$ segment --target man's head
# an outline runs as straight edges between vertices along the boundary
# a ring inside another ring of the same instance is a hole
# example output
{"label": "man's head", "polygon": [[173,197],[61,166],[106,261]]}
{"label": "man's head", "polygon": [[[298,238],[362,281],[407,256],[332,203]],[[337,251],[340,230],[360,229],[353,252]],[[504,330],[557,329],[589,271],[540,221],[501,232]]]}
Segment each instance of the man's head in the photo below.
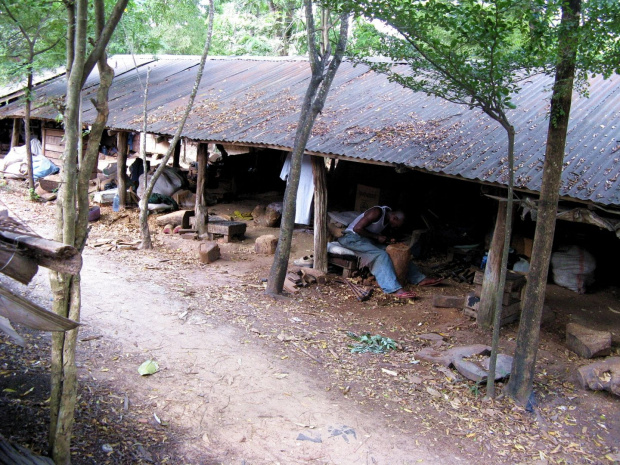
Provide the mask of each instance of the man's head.
{"label": "man's head", "polygon": [[397,228],[401,227],[404,223],[405,217],[404,212],[400,211],[401,210],[397,210],[395,211],[390,211],[387,213],[388,221],[389,225],[393,228]]}

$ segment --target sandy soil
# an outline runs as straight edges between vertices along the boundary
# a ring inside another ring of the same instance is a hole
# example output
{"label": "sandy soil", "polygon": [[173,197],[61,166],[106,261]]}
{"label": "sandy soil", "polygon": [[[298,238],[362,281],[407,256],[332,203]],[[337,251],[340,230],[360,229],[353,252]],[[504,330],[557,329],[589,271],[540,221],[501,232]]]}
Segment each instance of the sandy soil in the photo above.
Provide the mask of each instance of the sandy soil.
{"label": "sandy soil", "polygon": [[[449,281],[436,288],[420,288],[420,298],[401,303],[376,291],[368,302],[357,302],[344,284],[333,281],[303,289],[297,294],[274,300],[264,295],[262,280],[267,277],[272,258],[253,254],[254,238],[277,230],[249,225],[245,241],[221,245],[222,259],[206,266],[198,261],[197,242],[166,236],[153,227],[155,247],[153,251],[125,250],[114,247],[91,247],[106,240],[137,240],[137,214],[131,211],[115,213],[103,206],[101,220],[93,225],[82,271],[83,305],[78,356],[81,401],[76,414],[74,463],[274,464],[555,463],[611,463],[619,458],[620,402],[608,393],[583,391],[576,385],[575,368],[587,363],[568,351],[562,342],[565,321],[583,321],[611,327],[617,337],[620,326],[617,288],[582,296],[550,285],[548,304],[559,316],[542,333],[535,388],[537,407],[530,413],[505,398],[483,400],[484,390],[451,370],[416,359],[415,352],[432,344],[441,349],[463,344],[488,343],[491,338],[458,310],[431,307],[432,294],[465,295],[472,286]],[[1,422],[0,433],[40,451],[45,451],[45,403],[47,386],[42,380],[35,391],[20,397],[37,375],[44,381],[48,373],[47,335],[29,334],[32,344],[26,352],[2,340],[4,353],[30,360],[24,369],[6,363],[0,377],[1,402],[6,412],[32,412],[18,423]],[[3,190],[2,201],[40,234],[50,237],[54,205],[24,202],[19,191]],[[389,336],[399,344],[399,349],[385,354],[351,354],[349,332]],[[43,269],[29,286],[11,285],[49,307],[48,275]],[[312,250],[312,233],[302,230],[295,233],[292,259]],[[502,329],[502,351],[512,354],[517,327],[512,325]],[[214,206],[215,212],[251,211],[256,202]],[[147,359],[158,361],[158,373],[140,377],[136,368]],[[441,341],[427,340],[428,333],[441,334]],[[1,390],[10,384],[15,392]]]}

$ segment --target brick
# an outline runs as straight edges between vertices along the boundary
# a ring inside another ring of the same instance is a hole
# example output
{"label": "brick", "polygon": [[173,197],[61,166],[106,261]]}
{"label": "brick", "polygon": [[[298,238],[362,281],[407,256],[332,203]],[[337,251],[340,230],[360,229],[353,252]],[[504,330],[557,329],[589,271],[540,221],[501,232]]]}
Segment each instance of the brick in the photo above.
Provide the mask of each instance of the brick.
{"label": "brick", "polygon": [[216,243],[212,242],[203,242],[200,244],[199,251],[200,261],[206,264],[214,262],[220,258],[220,248]]}
{"label": "brick", "polygon": [[257,238],[255,242],[255,253],[259,254],[270,255],[274,254],[277,246],[278,240],[274,235],[264,235]]}
{"label": "brick", "polygon": [[432,303],[433,307],[448,308],[462,308],[463,304],[463,296],[454,296],[438,295],[434,295]]}

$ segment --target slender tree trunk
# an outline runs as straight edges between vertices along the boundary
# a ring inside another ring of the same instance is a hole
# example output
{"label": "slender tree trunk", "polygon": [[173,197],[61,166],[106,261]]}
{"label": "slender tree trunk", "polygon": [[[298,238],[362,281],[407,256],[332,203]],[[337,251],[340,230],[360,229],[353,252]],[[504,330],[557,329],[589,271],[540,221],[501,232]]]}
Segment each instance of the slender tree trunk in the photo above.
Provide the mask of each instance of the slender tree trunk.
{"label": "slender tree trunk", "polygon": [[140,221],[142,236],[142,248],[152,248],[147,218],[148,218],[148,199],[151,194],[155,184],[165,167],[179,141],[186,121],[192,108],[200,83],[202,77],[205,64],[209,52],[211,41],[213,28],[214,6],[214,0],[209,0],[209,15],[207,36],[197,73],[195,83],[190,95],[186,109],[178,127],[172,142],[160,164],[147,185],[140,203],[141,208]]}
{"label": "slender tree trunk", "polygon": [[291,164],[283,201],[283,212],[280,227],[280,233],[266,289],[267,295],[276,295],[282,292],[285,276],[287,271],[294,228],[294,224],[297,192],[299,183],[303,153],[315,119],[311,117],[311,103],[315,96],[320,84],[320,77],[313,76],[308,87],[304,98],[304,102],[299,120],[293,151],[291,157]]}
{"label": "slender tree trunk", "polygon": [[126,192],[127,188],[126,183],[127,158],[128,152],[128,133],[124,131],[120,131],[117,135],[117,190],[119,197],[119,205],[121,210],[124,210],[126,206]]}
{"label": "slender tree trunk", "polygon": [[28,185],[30,190],[31,200],[34,199],[34,192],[35,184],[34,186],[33,167],[32,152],[30,140],[31,138],[31,111],[32,103],[33,81],[32,65],[34,60],[32,50],[31,51],[29,61],[30,70],[29,70],[27,78],[26,100],[25,111],[25,132],[27,163],[27,173]]}
{"label": "slender tree trunk", "polygon": [[[76,18],[75,28],[67,28],[75,33],[75,37],[68,37],[68,42],[75,44],[74,48],[68,52],[68,78],[65,116],[65,146],[61,174],[62,182],[57,209],[56,240],[74,246],[81,252],[86,242],[89,209],[88,192],[89,179],[98,159],[98,146],[107,121],[108,109],[107,104],[108,92],[113,76],[113,71],[107,64],[104,45],[98,58],[100,81],[95,107],[98,113],[90,135],[90,144],[77,173],[77,150],[81,132],[78,113],[84,79],[88,2],[84,0],[78,0],[74,3],[67,3],[69,20]],[[69,464],[71,459],[70,444],[77,393],[77,379],[75,361],[76,344],[78,330],[74,329],[65,333],[54,333],[52,341],[52,391],[50,401],[50,448],[55,464]],[[80,275],[71,276],[63,273],[53,272],[49,276],[54,297],[53,308],[56,314],[80,321],[81,296]],[[104,28],[104,6],[102,0],[97,0],[94,5],[97,34],[100,38]],[[119,0],[117,7],[126,5],[126,0]],[[116,27],[108,23],[105,27]]]}
{"label": "slender tree trunk", "polygon": [[327,245],[327,233],[328,235],[327,224],[328,220],[327,215],[328,196],[327,187],[327,179],[325,165],[325,160],[323,157],[311,156],[315,189],[314,196],[314,262],[313,267],[326,273],[328,268]]}
{"label": "slender tree trunk", "polygon": [[291,167],[285,192],[283,213],[281,221],[280,234],[266,289],[266,294],[274,296],[282,292],[290,254],[294,226],[295,206],[303,153],[312,130],[315,119],[322,109],[345,50],[348,30],[348,14],[343,13],[340,17],[340,30],[339,41],[335,53],[325,74],[325,68],[330,57],[330,53],[319,56],[316,41],[316,32],[311,0],[304,0],[307,24],[308,45],[312,75],[303,102],[297,128],[291,160]]}
{"label": "slender tree trunk", "polygon": [[[61,184],[57,205],[56,240],[69,245],[75,245],[76,206],[77,153],[78,139],[81,133],[78,123],[78,114],[83,68],[86,52],[87,14],[87,0],[76,0],[74,5],[76,22],[74,43],[75,47],[72,66],[68,77],[66,101],[66,108],[64,116],[65,130],[65,150],[62,157]],[[73,410],[69,416],[70,401],[76,402],[72,393],[75,389],[75,369],[71,355],[67,360],[67,348],[72,345],[77,329],[64,333],[53,333],[52,338],[52,390],[50,402],[50,443],[51,455],[57,465],[70,463],[70,433]],[[51,285],[54,296],[53,307],[54,311],[61,316],[74,319],[76,297],[72,283],[75,279],[79,284],[79,275],[73,276],[55,272],[50,272]]]}
{"label": "slender tree trunk", "polygon": [[207,228],[208,212],[206,204],[206,191],[207,173],[208,151],[208,144],[201,143],[198,147],[197,154],[197,165],[198,169],[196,194],[195,213],[196,231],[197,229],[199,238],[207,232]]}
{"label": "slender tree trunk", "polygon": [[523,405],[527,404],[532,392],[536,359],[540,333],[540,327],[556,219],[562,169],[571,104],[577,50],[579,42],[579,20],[582,0],[570,0],[562,5],[561,33],[559,40],[560,53],[551,102],[550,118],[538,212],[538,216],[533,245],[532,256],[517,338],[512,371],[507,388],[508,394]]}
{"label": "slender tree trunk", "polygon": [[503,298],[507,273],[507,267],[510,245],[512,229],[513,200],[514,192],[514,152],[515,132],[514,127],[505,123],[504,126],[506,128],[508,137],[508,167],[509,171],[508,182],[507,202],[505,216],[505,229],[500,270],[499,286],[497,290],[497,295],[493,323],[492,347],[489,365],[489,371],[487,381],[487,396],[491,398],[495,398],[495,382],[496,364],[499,345]]}
{"label": "slender tree trunk", "polygon": [[146,152],[147,125],[148,123],[148,93],[151,69],[148,66],[146,81],[144,90],[143,109],[143,126],[140,141],[140,150],[141,158],[143,163],[144,177],[143,181],[145,188],[139,202],[140,213],[139,218],[142,242],[140,246],[144,249],[152,249],[152,243],[148,226],[148,201],[147,188],[149,184],[149,167],[147,163]]}
{"label": "slender tree trunk", "polygon": [[11,138],[11,146],[10,144],[11,149],[18,146],[19,144],[19,136],[20,132],[21,120],[20,118],[14,118],[13,121],[13,126]]}

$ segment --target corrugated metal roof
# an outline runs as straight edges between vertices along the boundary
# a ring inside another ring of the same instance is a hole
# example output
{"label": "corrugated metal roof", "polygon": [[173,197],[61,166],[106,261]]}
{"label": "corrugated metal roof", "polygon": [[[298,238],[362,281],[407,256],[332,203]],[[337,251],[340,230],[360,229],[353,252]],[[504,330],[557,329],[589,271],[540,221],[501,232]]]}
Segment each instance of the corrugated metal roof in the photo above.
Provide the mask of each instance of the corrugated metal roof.
{"label": "corrugated metal roof", "polygon": [[[507,184],[507,137],[505,131],[482,112],[407,90],[364,67],[345,62],[341,65],[324,109],[317,120],[307,151],[368,161],[396,164],[488,183]],[[183,133],[185,137],[196,140],[266,145],[292,149],[300,106],[310,74],[308,63],[304,60],[237,58],[213,58],[208,60],[194,107]],[[620,143],[620,75],[608,79],[596,78],[590,81],[590,99],[574,94],[561,190],[561,196],[599,204],[620,206],[620,150],[613,151]],[[156,60],[142,58],[137,69],[126,59],[111,57],[110,62],[117,60],[116,76],[110,92],[110,108],[109,127],[137,131],[141,129],[143,94],[138,77],[145,83],[147,67],[151,68],[149,92],[149,132],[172,135],[183,113],[195,78],[199,57],[167,57]],[[518,108],[508,114],[516,129],[515,183],[518,188],[536,192],[540,188],[547,130],[551,78],[540,76],[527,81],[514,100]],[[64,95],[64,76],[37,87],[37,102]],[[84,123],[94,121],[95,112],[89,99],[96,93],[97,72],[89,78],[84,93]],[[54,119],[58,112],[47,104],[32,111],[35,118]],[[0,109],[0,118],[21,115],[24,111],[14,103]]]}

